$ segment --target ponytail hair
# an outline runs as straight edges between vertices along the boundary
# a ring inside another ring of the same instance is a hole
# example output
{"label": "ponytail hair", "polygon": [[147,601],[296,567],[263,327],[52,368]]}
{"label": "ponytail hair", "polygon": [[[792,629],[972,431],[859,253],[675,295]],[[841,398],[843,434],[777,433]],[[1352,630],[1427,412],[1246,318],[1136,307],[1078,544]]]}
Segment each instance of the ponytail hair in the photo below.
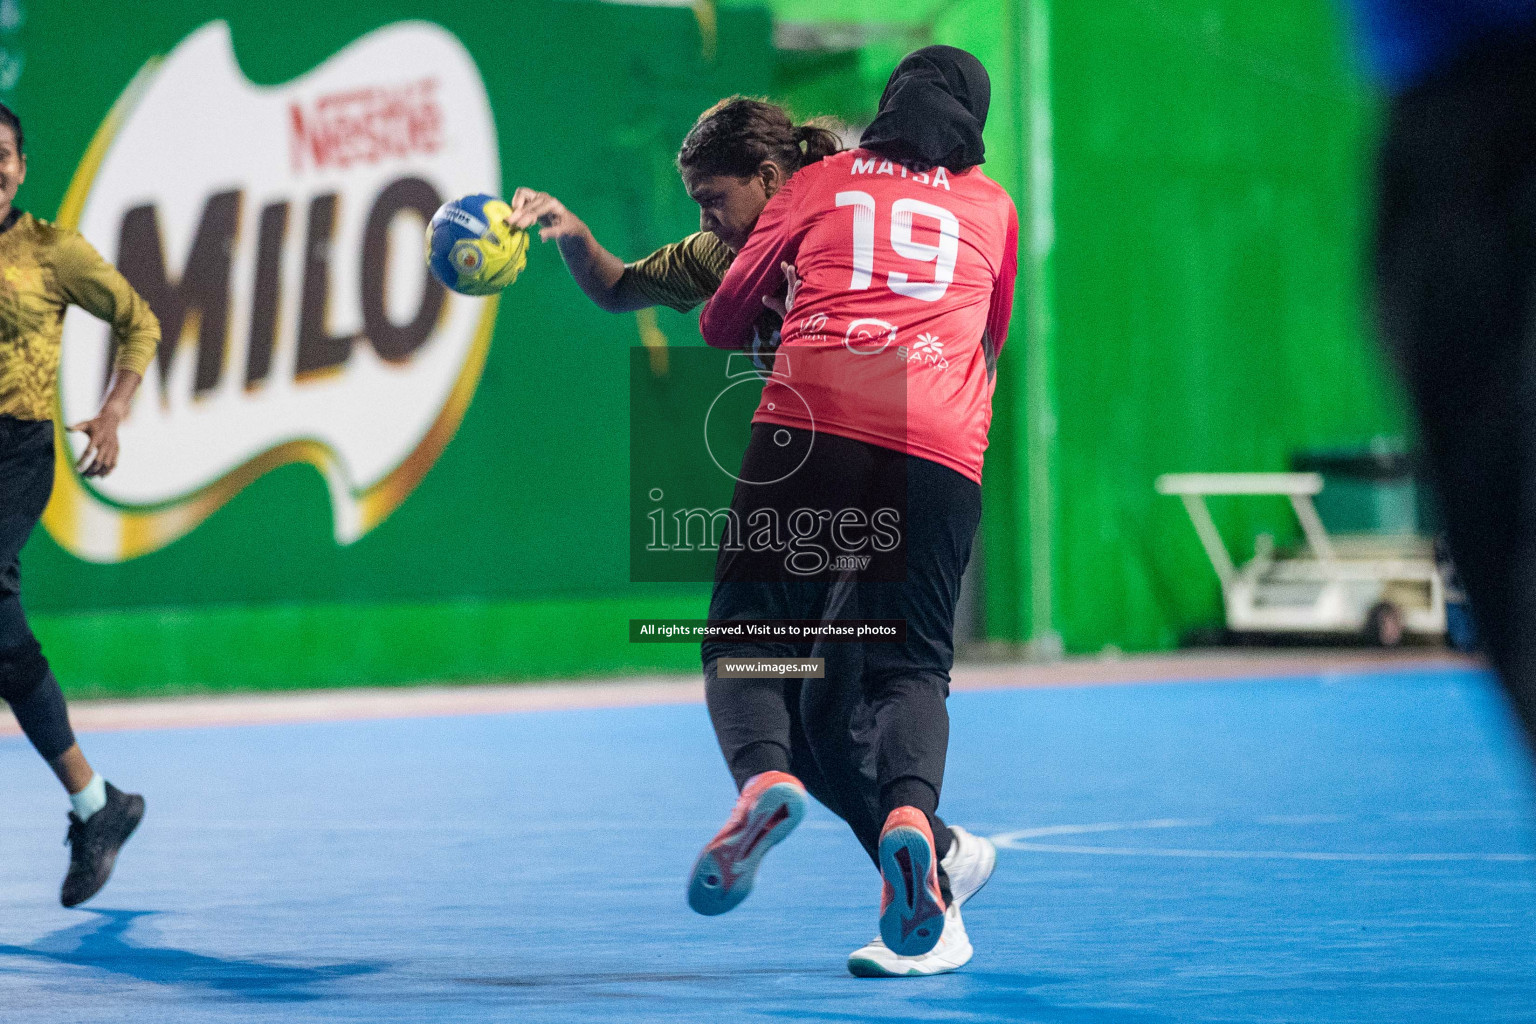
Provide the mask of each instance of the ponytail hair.
{"label": "ponytail hair", "polygon": [[819,118],[796,126],[782,106],[764,100],[736,95],[723,100],[702,113],[686,137],[676,158],[680,171],[689,176],[727,175],[740,178],[754,175],[764,161],[774,162],[788,175],[843,148],[834,120]]}
{"label": "ponytail hair", "polygon": [[837,123],[829,118],[817,118],[796,127],[797,138],[804,156],[802,167],[818,161],[842,150],[842,141],[836,131]]}

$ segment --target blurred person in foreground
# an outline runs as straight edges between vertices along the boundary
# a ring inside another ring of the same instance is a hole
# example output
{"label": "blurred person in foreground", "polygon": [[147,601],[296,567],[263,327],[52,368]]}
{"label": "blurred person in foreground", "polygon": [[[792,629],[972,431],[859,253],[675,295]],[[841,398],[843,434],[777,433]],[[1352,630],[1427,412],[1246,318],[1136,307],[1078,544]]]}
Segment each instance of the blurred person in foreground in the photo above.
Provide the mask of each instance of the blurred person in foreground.
{"label": "blurred person in foreground", "polygon": [[66,788],[72,807],[66,841],[71,847],[70,865],[60,893],[63,905],[70,908],[94,896],[107,882],[120,849],[143,817],[144,798],[121,792],[93,771],[74,738],[61,688],[28,625],[20,600],[19,553],[49,502],[55,474],[54,415],[64,313],[71,303],[112,324],[116,338],[114,374],[97,417],[71,427],[89,438],[78,467],[87,478],[108,475],[119,461],[118,428],[161,338],[158,322],[146,303],[79,233],[36,218],[12,205],[27,172],[22,124],[14,111],[0,103],[0,696],[9,704],[26,736]]}
{"label": "blurred person in foreground", "polygon": [[[589,227],[553,195],[522,187],[513,192],[513,228],[539,226],[541,240],[555,240],[573,280],[597,306],[612,313],[663,305],[687,313],[713,296],[769,201],[798,172],[841,149],[838,138],[828,125],[814,121],[797,125],[780,106],[758,99],[733,95],[702,113],[682,143],[677,161],[685,189],[700,207],[700,230],[628,264],[602,246]],[[882,817],[873,746],[874,714],[860,684],[865,644],[834,642],[801,645],[796,656],[825,658],[825,678],[772,680],[790,720],[784,736],[790,771],[806,791],[845,821],[877,867]],[[987,840],[934,819],[948,843],[939,870],[959,903],[978,891],[990,875],[996,851]],[[916,957],[901,957],[882,947],[857,951],[849,960],[850,971],[885,976],[921,976],[955,970],[970,958],[969,945],[959,927],[944,948]],[[704,912],[717,913],[736,905],[750,891],[761,855],[777,839],[760,843],[759,819],[745,814],[732,820],[714,842],[741,855],[726,901],[709,900]],[[779,342],[783,303],[777,300],[755,308],[749,348],[760,370],[768,370]],[[722,751],[740,790],[758,773],[751,765],[757,751],[721,732]],[[857,616],[851,586],[834,584],[819,617],[826,621]],[[713,658],[705,658],[704,671],[712,708],[742,681],[718,679]]]}
{"label": "blurred person in foreground", "polygon": [[1381,329],[1416,410],[1428,473],[1443,513],[1451,552],[1466,588],[1478,630],[1529,738],[1536,737],[1536,0],[1353,0],[1372,64],[1391,95],[1390,117],[1379,160],[1374,272]]}

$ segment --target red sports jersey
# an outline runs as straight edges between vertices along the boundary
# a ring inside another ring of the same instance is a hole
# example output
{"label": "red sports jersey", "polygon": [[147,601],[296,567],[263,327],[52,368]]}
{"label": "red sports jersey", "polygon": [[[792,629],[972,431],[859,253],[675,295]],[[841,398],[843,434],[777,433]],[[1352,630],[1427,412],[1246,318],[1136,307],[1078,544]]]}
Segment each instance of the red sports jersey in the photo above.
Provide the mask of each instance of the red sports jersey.
{"label": "red sports jersey", "polygon": [[701,332],[711,346],[736,349],[749,345],[764,296],[783,295],[786,279],[781,264],[792,264],[801,283],[782,333],[782,344],[753,420],[826,432],[901,451],[945,465],[979,482],[990,421],[997,355],[1006,340],[1017,262],[1017,212],[1007,192],[976,168],[955,174],[940,168],[919,174],[863,149],[830,156],[797,172],[767,204],[752,235],[702,313]]}

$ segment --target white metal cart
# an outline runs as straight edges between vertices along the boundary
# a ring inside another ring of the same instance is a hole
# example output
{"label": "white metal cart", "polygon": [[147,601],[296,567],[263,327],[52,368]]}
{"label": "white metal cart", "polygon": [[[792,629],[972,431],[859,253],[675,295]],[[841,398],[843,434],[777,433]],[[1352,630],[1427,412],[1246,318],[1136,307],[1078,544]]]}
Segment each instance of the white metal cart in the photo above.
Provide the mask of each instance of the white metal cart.
{"label": "white metal cart", "polygon": [[[1233,633],[1356,634],[1382,646],[1396,646],[1408,635],[1443,636],[1446,629],[1445,585],[1435,561],[1431,540],[1414,536],[1328,535],[1311,499],[1323,489],[1323,478],[1315,473],[1164,474],[1155,481],[1158,493],[1180,497],[1222,585],[1227,629]],[[1302,527],[1305,545],[1301,551],[1277,553],[1270,535],[1258,535],[1252,560],[1236,566],[1211,517],[1205,498],[1215,496],[1287,496]]]}

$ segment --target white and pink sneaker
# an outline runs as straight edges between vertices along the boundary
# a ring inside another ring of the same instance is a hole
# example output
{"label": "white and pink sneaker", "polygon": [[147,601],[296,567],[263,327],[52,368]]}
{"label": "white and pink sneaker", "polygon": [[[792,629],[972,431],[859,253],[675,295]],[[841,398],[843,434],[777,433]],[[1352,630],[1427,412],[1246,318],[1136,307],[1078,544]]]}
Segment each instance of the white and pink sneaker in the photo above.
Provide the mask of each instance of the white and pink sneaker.
{"label": "white and pink sneaker", "polygon": [[859,977],[920,977],[952,972],[966,965],[974,954],[961,914],[960,906],[977,893],[989,880],[996,863],[996,849],[990,840],[972,834],[958,826],[950,825],[955,840],[940,864],[949,877],[953,901],[945,912],[943,929],[939,940],[929,952],[914,956],[901,956],[891,951],[879,935],[849,956],[847,966],[850,973]]}
{"label": "white and pink sneaker", "polygon": [[708,916],[723,914],[740,904],[751,891],[761,859],[768,850],[788,836],[803,818],[806,810],[806,791],[797,778],[785,772],[769,771],[753,776],[744,787],[726,824],[705,847],[694,865],[688,889],[688,904],[697,913]]}
{"label": "white and pink sneaker", "polygon": [[880,933],[885,945],[899,956],[915,956],[927,953],[939,942],[944,926],[946,906],[940,891],[937,872],[938,862],[928,817],[919,808],[904,806],[893,809],[886,819],[879,841],[878,854],[883,881],[880,923]]}

